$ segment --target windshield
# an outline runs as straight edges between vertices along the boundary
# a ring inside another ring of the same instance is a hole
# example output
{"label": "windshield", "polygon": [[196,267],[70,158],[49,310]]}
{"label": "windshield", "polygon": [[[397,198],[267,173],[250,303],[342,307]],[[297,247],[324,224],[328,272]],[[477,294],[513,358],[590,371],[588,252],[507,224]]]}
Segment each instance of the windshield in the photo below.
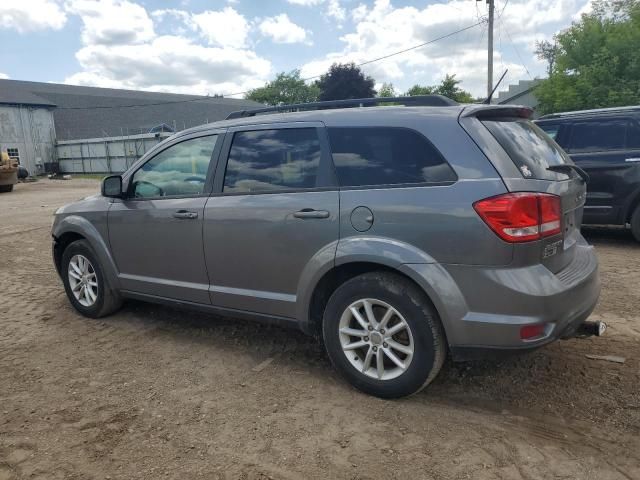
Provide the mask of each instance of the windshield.
{"label": "windshield", "polygon": [[549,171],[548,167],[555,165],[572,164],[572,162],[566,153],[542,130],[530,121],[525,119],[505,118],[501,119],[482,120],[482,122],[504,149],[518,168],[524,178],[552,180],[564,178],[568,175],[576,175],[570,172],[561,174]]}

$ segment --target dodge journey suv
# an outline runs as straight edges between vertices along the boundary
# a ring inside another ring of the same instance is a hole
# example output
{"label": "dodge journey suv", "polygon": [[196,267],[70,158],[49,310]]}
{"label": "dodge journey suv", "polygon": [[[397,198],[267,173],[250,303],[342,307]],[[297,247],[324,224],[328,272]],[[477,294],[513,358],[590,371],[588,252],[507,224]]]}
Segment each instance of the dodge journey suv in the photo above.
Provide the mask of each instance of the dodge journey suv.
{"label": "dodge journey suv", "polygon": [[442,96],[395,98],[393,106],[376,106],[377,98],[268,108],[231,114],[229,119],[180,132],[153,148],[123,174],[104,178],[101,193],[58,209],[53,226],[53,258],[71,303],[83,316],[100,317],[116,311],[125,299],[137,299],[296,326],[322,339],[332,363],[356,388],[388,399],[416,393],[434,379],[448,354],[455,360],[467,359],[483,352],[528,350],[583,331],[600,293],[596,255],[580,234],[586,185],[583,173],[549,137],[528,119],[531,111],[523,107],[458,104]]}

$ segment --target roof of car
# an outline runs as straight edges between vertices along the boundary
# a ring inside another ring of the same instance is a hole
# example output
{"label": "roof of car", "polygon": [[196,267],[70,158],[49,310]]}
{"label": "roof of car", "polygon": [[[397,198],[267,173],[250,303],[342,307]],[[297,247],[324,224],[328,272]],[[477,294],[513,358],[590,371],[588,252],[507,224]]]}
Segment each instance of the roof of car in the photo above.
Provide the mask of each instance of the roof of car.
{"label": "roof of car", "polygon": [[503,111],[507,112],[522,111],[530,114],[531,110],[525,107],[509,105],[465,104],[445,106],[378,106],[347,108],[264,114],[236,118],[214,122],[181,131],[177,135],[181,136],[198,132],[242,126],[298,122],[321,122],[328,126],[397,126],[403,123],[410,124],[417,117],[438,117],[456,120],[464,110],[464,115],[473,115],[483,111],[492,112]]}
{"label": "roof of car", "polygon": [[624,107],[616,107],[593,109],[564,112],[561,112],[545,115],[539,118],[538,121],[545,120],[568,118],[583,116],[591,116],[621,113],[640,112],[640,106],[628,106]]}

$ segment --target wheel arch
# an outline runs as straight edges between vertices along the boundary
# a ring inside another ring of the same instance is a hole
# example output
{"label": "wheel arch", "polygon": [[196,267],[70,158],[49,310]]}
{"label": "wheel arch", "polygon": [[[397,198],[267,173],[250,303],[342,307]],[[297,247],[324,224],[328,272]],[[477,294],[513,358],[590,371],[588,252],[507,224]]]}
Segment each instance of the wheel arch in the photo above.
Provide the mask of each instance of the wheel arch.
{"label": "wheel arch", "polygon": [[119,289],[118,271],[115,263],[107,245],[103,237],[92,223],[85,218],[76,215],[72,215],[55,222],[52,232],[54,239],[53,253],[54,259],[58,273],[60,274],[61,270],[60,262],[65,248],[74,241],[79,240],[86,240],[98,258],[107,281],[111,288]]}
{"label": "wheel arch", "polygon": [[[354,261],[338,264],[327,270],[317,281],[311,290],[309,298],[305,305],[303,316],[299,320],[303,331],[317,338],[321,338],[322,319],[325,307],[330,297],[340,285],[352,278],[365,273],[376,272],[386,272],[395,274],[405,279],[418,287],[424,294],[426,299],[437,314],[442,325],[445,336],[445,340],[448,345],[448,326],[450,319],[450,314],[442,299],[438,288],[434,288],[429,277],[436,279],[442,279],[443,268],[437,264],[420,264],[418,268],[412,264],[393,265],[388,262]],[[456,286],[455,290],[460,293]]]}

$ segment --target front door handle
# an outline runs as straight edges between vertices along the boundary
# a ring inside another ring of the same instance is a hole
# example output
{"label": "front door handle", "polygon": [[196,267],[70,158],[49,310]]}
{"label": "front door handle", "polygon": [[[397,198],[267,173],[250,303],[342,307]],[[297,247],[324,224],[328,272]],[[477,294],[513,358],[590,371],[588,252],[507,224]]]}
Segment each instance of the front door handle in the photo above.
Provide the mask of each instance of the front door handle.
{"label": "front door handle", "polygon": [[179,210],[173,213],[173,217],[179,219],[194,219],[198,218],[198,213],[196,212],[184,210]]}
{"label": "front door handle", "polygon": [[300,219],[324,219],[329,218],[330,214],[327,210],[318,210],[306,208],[294,213],[293,216]]}

